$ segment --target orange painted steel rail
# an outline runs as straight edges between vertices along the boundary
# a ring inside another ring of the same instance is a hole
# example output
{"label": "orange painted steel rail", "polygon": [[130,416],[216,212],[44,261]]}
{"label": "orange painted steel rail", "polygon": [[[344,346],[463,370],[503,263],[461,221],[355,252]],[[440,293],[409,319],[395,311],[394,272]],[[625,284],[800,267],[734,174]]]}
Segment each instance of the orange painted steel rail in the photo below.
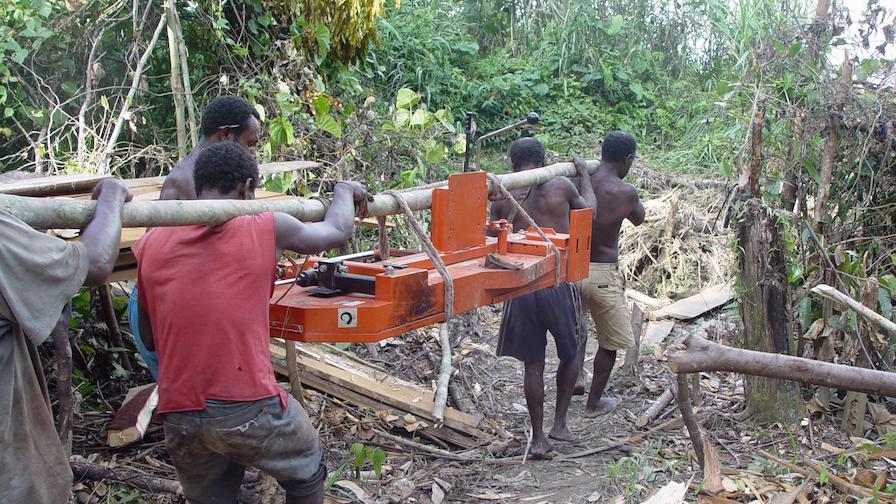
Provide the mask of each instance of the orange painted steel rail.
{"label": "orange painted steel rail", "polygon": [[[299,277],[300,282],[278,282],[272,297],[275,301],[270,310],[270,336],[308,342],[374,342],[417,328],[444,321],[444,282],[424,252],[374,262],[317,258],[309,259],[300,273],[294,266],[284,268],[283,277]],[[557,279],[554,252],[533,230],[510,234],[506,222],[491,223],[498,232],[497,238],[486,237],[487,220],[488,186],[484,171],[450,175],[448,187],[434,188],[432,200],[431,238],[454,282],[455,296],[454,313],[462,313],[555,285]],[[571,211],[569,234],[557,233],[550,229],[542,229],[561,255],[559,281],[574,282],[588,275],[592,210]],[[486,267],[490,254],[494,260],[487,264],[501,263],[506,267]]]}

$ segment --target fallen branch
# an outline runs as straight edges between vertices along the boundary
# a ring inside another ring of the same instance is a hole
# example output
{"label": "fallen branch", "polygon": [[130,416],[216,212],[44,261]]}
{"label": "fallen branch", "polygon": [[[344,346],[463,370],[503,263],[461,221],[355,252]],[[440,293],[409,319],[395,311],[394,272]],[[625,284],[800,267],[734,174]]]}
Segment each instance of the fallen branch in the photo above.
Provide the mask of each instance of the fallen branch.
{"label": "fallen branch", "polygon": [[447,319],[446,322],[440,325],[439,332],[439,337],[441,348],[441,361],[440,372],[437,381],[434,403],[432,411],[432,416],[441,422],[444,416],[444,411],[447,401],[450,378],[454,370],[452,363],[452,354]]}
{"label": "fallen branch", "polygon": [[58,411],[57,430],[61,443],[65,449],[67,454],[71,454],[71,437],[73,418],[74,398],[72,386],[72,355],[70,342],[68,338],[68,328],[71,311],[71,306],[68,302],[62,312],[60,318],[51,333],[57,362],[57,383]]}
{"label": "fallen branch", "polygon": [[799,357],[733,348],[721,345],[692,334],[686,341],[687,351],[668,356],[668,363],[673,372],[680,374],[715,371],[722,371],[787,380],[826,387],[831,387],[896,398],[896,373],[892,373],[818,361]]}
{"label": "fallen branch", "polygon": [[398,436],[386,432],[378,429],[372,429],[377,436],[410,449],[418,453],[426,454],[450,460],[459,461],[468,461],[481,460],[481,457],[473,456],[474,457],[460,455],[444,450],[426,445]]}
{"label": "fallen branch", "polygon": [[636,426],[642,428],[648,425],[659,413],[665,409],[675,396],[674,391],[670,388],[663,392],[660,397],[655,400],[650,406],[636,421]]}
{"label": "fallen branch", "polygon": [[[324,203],[318,200],[303,200],[297,199],[245,200],[134,201],[126,203],[122,211],[122,227],[150,227],[196,225],[217,225],[237,216],[258,214],[273,211],[286,213],[306,222],[322,220],[325,213]],[[78,229],[89,223],[95,207],[95,201],[30,198],[0,195],[0,209],[15,216],[34,228],[43,229]],[[506,190],[526,188],[543,183],[557,176],[573,175],[576,171],[571,163],[557,163],[541,168],[505,174],[497,176]],[[400,194],[412,211],[430,209],[432,198],[432,187],[405,191]],[[402,213],[399,203],[393,196],[379,195],[368,206],[371,216],[375,217]],[[488,180],[489,194],[499,194],[499,189]],[[587,161],[589,173],[596,170],[597,161]],[[438,187],[448,184],[443,181]]]}
{"label": "fallen branch", "polygon": [[831,286],[824,284],[820,284],[810,290],[823,298],[829,299],[850,308],[867,320],[879,328],[887,332],[891,335],[896,335],[896,323],[886,318],[839,290]]}
{"label": "fallen branch", "polygon": [[689,393],[687,378],[686,374],[677,374],[677,391],[676,398],[682,415],[682,419],[687,429],[697,457],[700,467],[704,467],[705,461],[703,448],[703,444],[700,432],[700,428],[695,418],[694,413],[691,407]]}
{"label": "fallen branch", "polygon": [[[828,470],[827,477],[837,488],[851,496],[856,496],[868,498],[884,498],[888,500],[896,498],[896,494],[883,492],[879,491],[875,494],[863,487],[849,482]],[[817,464],[808,460],[803,460],[802,463],[812,469],[811,471],[797,465],[781,459],[766,451],[761,449],[756,452],[764,458],[803,476],[807,478],[818,480],[822,472],[826,472]]]}
{"label": "fallen branch", "polygon": [[178,481],[137,473],[133,471],[120,468],[112,468],[90,463],[83,460],[74,459],[69,462],[76,481],[80,479],[89,479],[97,481],[113,481],[125,483],[137,488],[154,492],[163,492],[183,496],[183,491],[181,485]]}

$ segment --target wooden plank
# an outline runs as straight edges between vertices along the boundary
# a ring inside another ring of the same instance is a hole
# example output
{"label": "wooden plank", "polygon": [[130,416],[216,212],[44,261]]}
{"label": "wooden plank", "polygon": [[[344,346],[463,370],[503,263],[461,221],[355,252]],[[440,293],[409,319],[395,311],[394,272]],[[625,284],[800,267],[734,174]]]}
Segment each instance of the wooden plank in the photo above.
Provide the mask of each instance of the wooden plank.
{"label": "wooden plank", "polygon": [[[376,378],[352,368],[348,361],[333,355],[321,355],[321,360],[314,359],[301,352],[298,358],[303,375],[303,379],[310,374],[363,394],[376,400],[411,413],[427,421],[435,422],[431,414],[434,399],[432,392],[425,393],[408,386],[407,382],[403,383],[388,375]],[[482,439],[490,437],[478,428],[479,421],[476,417],[452,408],[446,408],[444,416],[444,425],[472,436]],[[280,359],[285,359],[285,350],[282,344],[271,343],[270,350],[272,355]]]}
{"label": "wooden plank", "polygon": [[0,184],[0,194],[5,194],[36,197],[68,194],[80,192],[90,192],[95,185],[101,180],[109,177],[105,176],[82,174],[66,175],[30,178],[8,183]]}
{"label": "wooden plank", "polygon": [[[364,409],[375,413],[384,412],[400,417],[404,416],[405,412],[359,393],[308,373],[301,376],[304,385],[315,389]],[[467,449],[482,445],[484,441],[473,438],[461,432],[445,427],[428,427],[421,430],[437,438]],[[284,359],[275,358],[272,353],[272,364],[275,372],[285,376],[289,373]]]}
{"label": "wooden plank", "polygon": [[107,431],[107,444],[111,447],[119,447],[127,445],[142,439],[150,423],[154,411],[158,402],[158,394],[156,384],[152,384],[131,388],[128,392],[124,401],[109,425]]}
{"label": "wooden plank", "polygon": [[733,279],[724,283],[710,287],[697,294],[678,301],[670,305],[660,309],[651,311],[649,316],[650,320],[659,320],[667,318],[674,318],[680,320],[687,320],[695,318],[709,311],[725,304],[734,298]]}
{"label": "wooden plank", "polygon": [[316,168],[320,166],[320,163],[303,160],[297,160],[295,161],[276,162],[264,163],[258,165],[259,172],[261,175],[265,175]]}

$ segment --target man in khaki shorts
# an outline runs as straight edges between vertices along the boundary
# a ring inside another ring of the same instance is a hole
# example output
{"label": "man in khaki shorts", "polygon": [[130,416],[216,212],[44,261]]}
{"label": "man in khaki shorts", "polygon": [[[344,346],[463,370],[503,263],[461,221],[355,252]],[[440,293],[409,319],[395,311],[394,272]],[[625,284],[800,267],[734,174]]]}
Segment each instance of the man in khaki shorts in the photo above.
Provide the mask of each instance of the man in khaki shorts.
{"label": "man in khaki shorts", "polygon": [[[624,291],[624,279],[617,265],[619,233],[622,222],[627,219],[637,226],[644,222],[645,212],[634,186],[623,181],[630,169],[636,154],[636,141],[630,134],[618,131],[608,133],[602,144],[602,159],[597,171],[590,177],[597,201],[596,213],[593,222],[589,276],[580,284],[583,309],[589,311],[595,324],[599,348],[594,360],[593,377],[584,413],[585,417],[595,417],[612,411],[620,403],[618,398],[602,397],[616,359],[616,352],[630,348],[634,343]],[[584,351],[580,351],[579,358],[584,361]]]}

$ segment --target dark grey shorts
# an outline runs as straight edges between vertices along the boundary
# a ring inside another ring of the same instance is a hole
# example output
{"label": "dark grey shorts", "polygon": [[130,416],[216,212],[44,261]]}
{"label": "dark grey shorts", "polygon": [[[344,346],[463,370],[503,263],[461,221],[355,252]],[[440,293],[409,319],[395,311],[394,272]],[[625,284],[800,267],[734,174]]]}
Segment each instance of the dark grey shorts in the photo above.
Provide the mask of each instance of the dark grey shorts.
{"label": "dark grey shorts", "polygon": [[256,401],[242,402],[206,400],[206,409],[200,411],[169,413],[164,415],[164,427],[167,451],[172,458],[186,498],[193,504],[218,503],[236,503],[246,465],[252,466],[273,476],[286,491],[287,498],[311,495],[320,490],[328,473],[322,462],[319,437],[302,406],[290,395],[287,410],[283,410],[279,396]]}
{"label": "dark grey shorts", "polygon": [[571,283],[562,283],[555,287],[539,290],[505,302],[497,347],[497,355],[514,357],[523,362],[541,362],[545,360],[545,351],[547,343],[546,333],[550,331],[554,338],[559,359],[564,362],[576,357],[579,339],[585,336],[580,326],[581,318],[581,304],[577,287]]}

